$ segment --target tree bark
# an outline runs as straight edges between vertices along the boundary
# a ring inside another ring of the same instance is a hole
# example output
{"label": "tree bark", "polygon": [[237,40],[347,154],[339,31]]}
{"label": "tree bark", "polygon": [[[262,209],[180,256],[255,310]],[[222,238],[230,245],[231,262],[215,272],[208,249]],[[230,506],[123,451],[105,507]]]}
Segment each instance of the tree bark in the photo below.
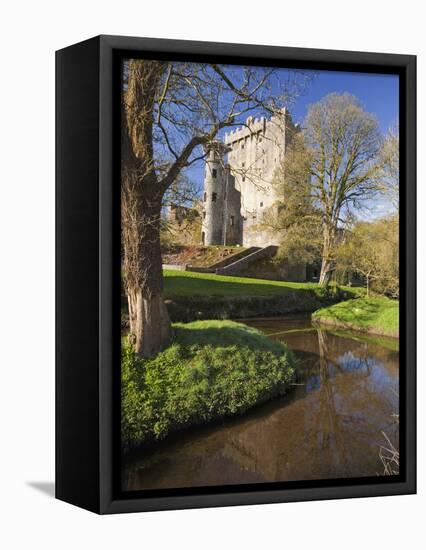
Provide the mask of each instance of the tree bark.
{"label": "tree bark", "polygon": [[334,244],[335,231],[333,225],[326,225],[324,229],[323,249],[322,254],[322,260],[320,276],[319,281],[320,286],[326,287],[329,284],[334,267],[334,261],[332,257],[332,253]]}
{"label": "tree bark", "polygon": [[122,259],[125,285],[128,302],[131,338],[137,353],[145,357],[151,357],[169,345],[172,334],[170,319],[163,298],[163,280],[160,235],[161,212],[164,189],[159,183],[155,170],[153,146],[153,108],[155,97],[155,92],[164,69],[164,64],[156,61],[149,62],[132,59],[127,90],[123,95],[122,112],[122,171],[121,175]]}
{"label": "tree bark", "polygon": [[[128,197],[123,206],[124,214],[127,218],[123,228],[123,249],[124,254],[123,263],[125,273],[126,291],[128,300],[131,337],[135,347],[136,352],[145,357],[152,357],[167,346],[170,342],[172,333],[170,320],[163,297],[162,259],[160,242],[161,200],[146,193]],[[129,215],[129,211],[134,212],[134,216]]]}
{"label": "tree bark", "polygon": [[143,289],[142,287],[129,288],[128,293],[130,325],[130,333],[136,352],[145,357],[152,357],[165,348],[170,342],[172,334],[171,326],[167,308],[163,299],[162,292],[154,292],[146,284]]}

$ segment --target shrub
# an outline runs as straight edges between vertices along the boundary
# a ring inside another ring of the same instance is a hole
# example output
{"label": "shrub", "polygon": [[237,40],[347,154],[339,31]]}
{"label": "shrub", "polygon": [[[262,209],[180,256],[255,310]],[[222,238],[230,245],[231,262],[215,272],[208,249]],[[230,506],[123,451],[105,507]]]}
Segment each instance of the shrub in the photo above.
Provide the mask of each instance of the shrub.
{"label": "shrub", "polygon": [[168,433],[194,425],[204,424],[213,420],[242,413],[257,404],[285,393],[295,373],[295,363],[290,351],[282,343],[272,341],[256,330],[241,324],[229,321],[199,321],[191,323],[174,325],[175,336],[172,345],[152,359],[139,359],[129,345],[122,346],[122,440],[125,448],[136,446],[151,440],[163,439]]}

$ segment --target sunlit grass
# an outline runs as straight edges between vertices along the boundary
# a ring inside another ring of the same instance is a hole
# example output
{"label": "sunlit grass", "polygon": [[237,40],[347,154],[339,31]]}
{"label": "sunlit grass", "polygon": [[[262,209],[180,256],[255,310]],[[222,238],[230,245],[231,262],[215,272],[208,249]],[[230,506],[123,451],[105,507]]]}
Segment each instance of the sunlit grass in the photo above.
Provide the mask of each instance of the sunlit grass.
{"label": "sunlit grass", "polygon": [[[240,277],[215,275],[215,274],[173,270],[164,270],[165,292],[165,297],[170,298],[188,296],[269,296],[286,294],[291,291],[314,291],[320,294],[324,291],[317,283],[309,283],[278,281]],[[345,287],[340,287],[354,295],[364,292],[360,289]]]}
{"label": "sunlit grass", "polygon": [[255,329],[230,321],[198,321],[187,324],[178,323],[174,325],[174,339],[171,345],[152,359],[138,358],[129,346],[124,345],[122,355],[122,435],[124,447],[128,448],[139,445],[147,441],[162,439],[169,433],[183,428],[242,413],[257,404],[285,393],[295,374],[294,360],[292,354],[283,343],[272,340]]}
{"label": "sunlit grass", "polygon": [[312,317],[314,320],[321,321],[338,326],[343,326],[383,335],[397,336],[399,332],[399,302],[383,296],[377,296],[373,297],[366,297],[345,301],[326,308],[321,309],[315,312]]}

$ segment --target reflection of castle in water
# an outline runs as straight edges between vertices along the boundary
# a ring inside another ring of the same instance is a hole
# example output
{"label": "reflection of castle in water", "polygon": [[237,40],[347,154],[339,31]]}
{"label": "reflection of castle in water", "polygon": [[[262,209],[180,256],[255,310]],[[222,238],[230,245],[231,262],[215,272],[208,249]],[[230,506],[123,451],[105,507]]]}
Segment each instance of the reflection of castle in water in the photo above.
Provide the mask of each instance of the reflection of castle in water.
{"label": "reflection of castle in water", "polygon": [[375,344],[339,337],[328,332],[314,330],[285,334],[281,337],[295,352],[303,368],[298,385],[285,398],[271,402],[239,418],[227,422],[221,427],[210,427],[191,434],[180,433],[177,443],[172,443],[150,457],[150,465],[143,467],[144,462],[136,460],[128,470],[128,481],[131,489],[144,488],[187,486],[329,478],[375,476],[380,469],[378,450],[381,439],[381,429],[391,434],[396,428],[391,415],[398,411],[398,400],[391,388],[398,389],[398,354]]}

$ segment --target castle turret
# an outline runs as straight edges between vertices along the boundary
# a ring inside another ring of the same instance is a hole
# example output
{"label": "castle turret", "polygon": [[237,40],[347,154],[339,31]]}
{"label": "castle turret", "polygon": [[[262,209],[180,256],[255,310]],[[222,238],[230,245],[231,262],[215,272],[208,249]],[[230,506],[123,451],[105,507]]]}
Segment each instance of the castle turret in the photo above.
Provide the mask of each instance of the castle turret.
{"label": "castle turret", "polygon": [[207,156],[205,166],[204,190],[203,201],[202,242],[206,245],[219,245],[223,244],[223,227],[225,207],[226,184],[227,180],[228,172],[225,167],[224,155],[230,150],[223,142],[217,141],[212,141],[206,147]]}

